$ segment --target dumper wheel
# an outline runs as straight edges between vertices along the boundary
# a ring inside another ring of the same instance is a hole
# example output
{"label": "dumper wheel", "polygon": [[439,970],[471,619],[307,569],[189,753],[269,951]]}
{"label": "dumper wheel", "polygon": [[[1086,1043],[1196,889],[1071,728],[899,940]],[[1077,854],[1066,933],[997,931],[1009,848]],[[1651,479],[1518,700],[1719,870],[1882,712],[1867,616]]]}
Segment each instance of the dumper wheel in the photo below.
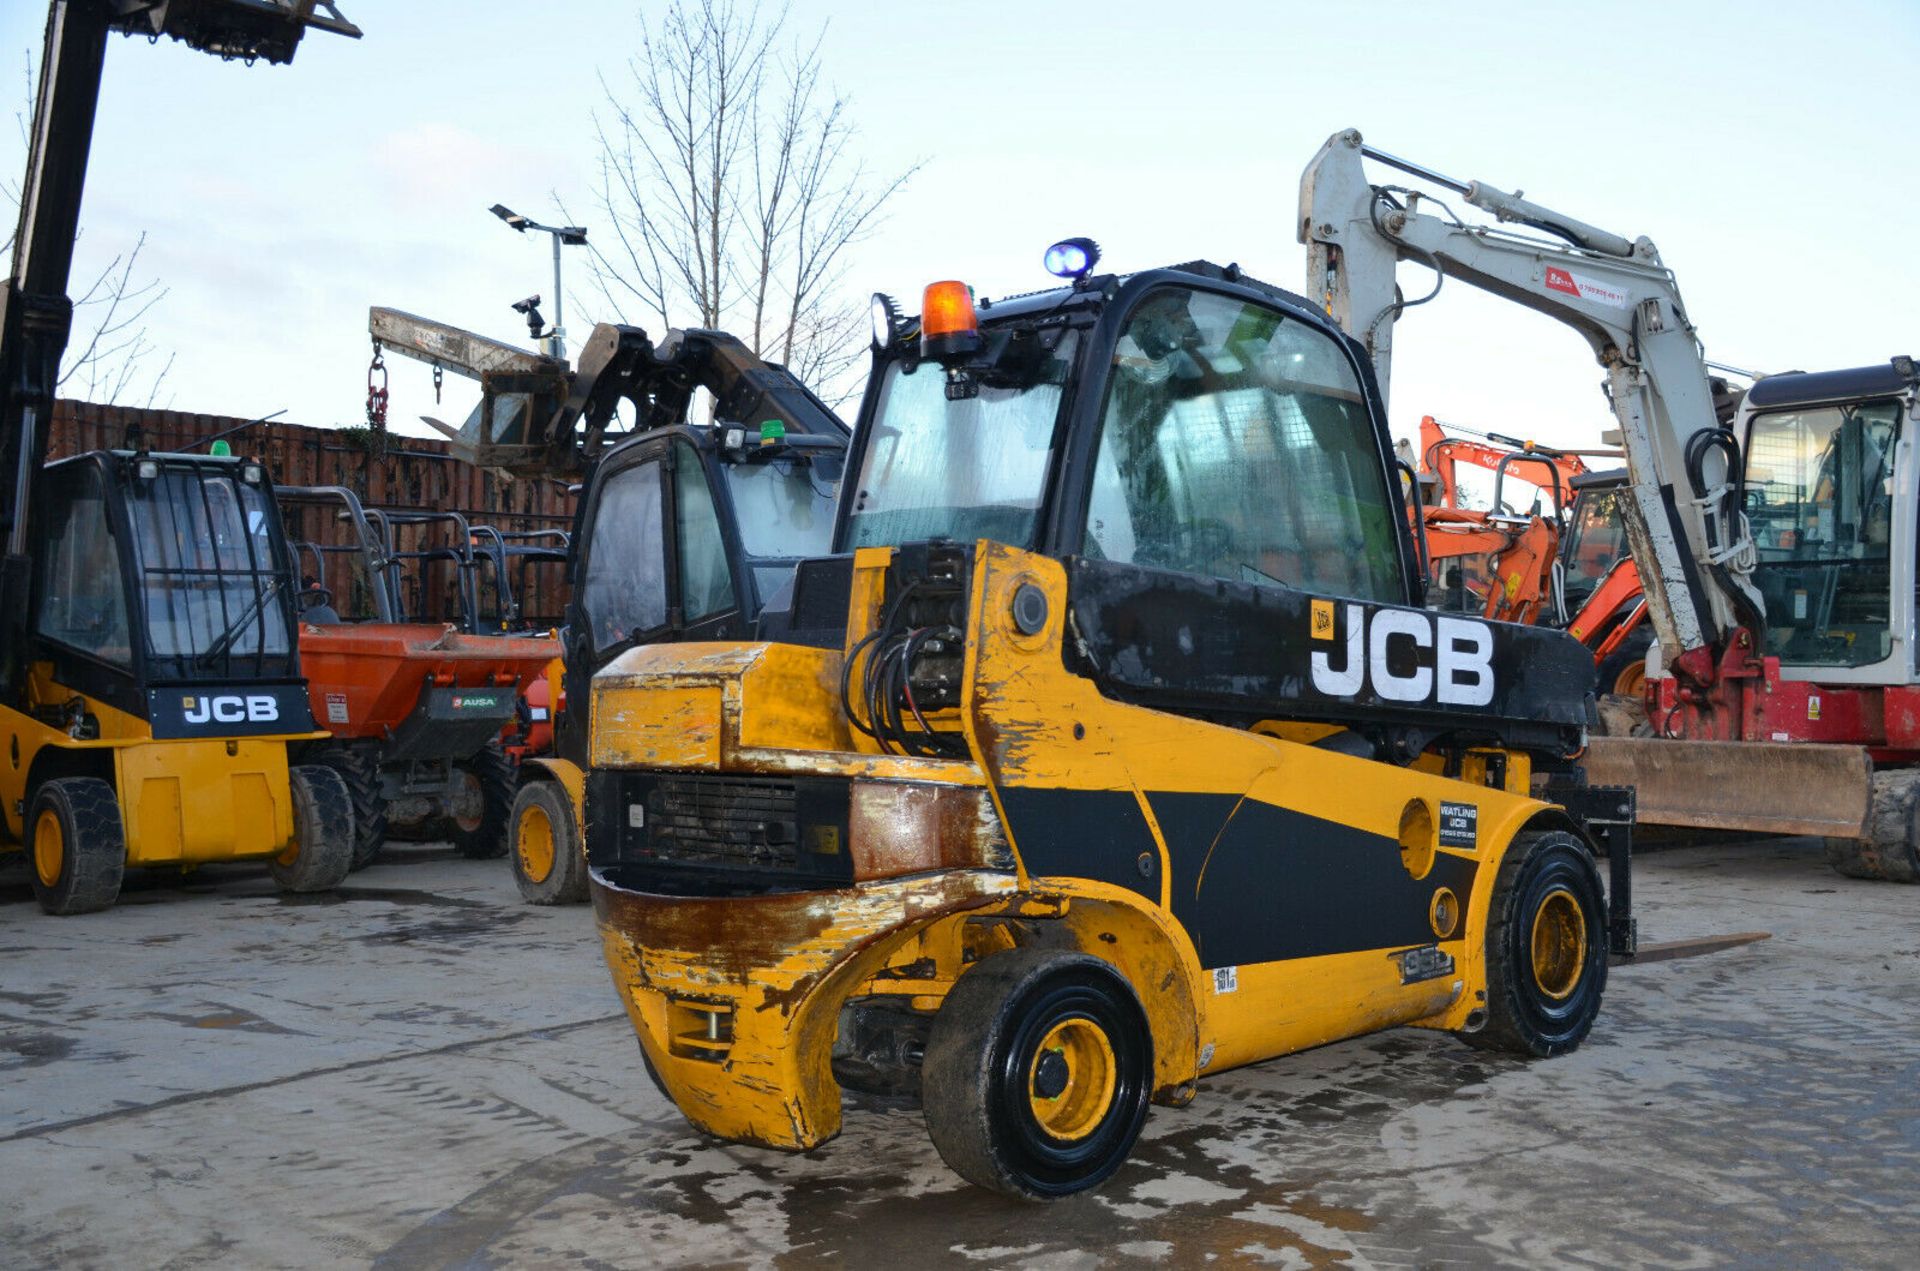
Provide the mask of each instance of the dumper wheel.
{"label": "dumper wheel", "polygon": [[512,866],[516,883],[525,902],[544,905],[581,903],[588,898],[586,871],[571,800],[559,781],[536,778],[523,783],[516,794],[510,818]]}
{"label": "dumper wheel", "polygon": [[1825,840],[1829,865],[1844,877],[1920,884],[1920,770],[1907,769],[1873,773],[1865,839],[1829,837]]}
{"label": "dumper wheel", "polygon": [[270,860],[270,871],[276,884],[284,891],[300,893],[324,891],[338,886],[351,871],[353,848],[353,808],[346,781],[331,767],[314,764],[290,767],[288,776],[293,810],[293,839],[285,851]]}
{"label": "dumper wheel", "polygon": [[461,777],[464,789],[455,795],[450,813],[452,841],[461,855],[469,859],[489,859],[505,855],[508,849],[509,822],[515,796],[513,768],[496,741],[490,741],[485,748],[473,756],[454,765],[456,775]]}
{"label": "dumper wheel", "polygon": [[353,870],[363,869],[378,856],[385,842],[387,831],[387,803],[382,793],[377,750],[334,742],[322,745],[308,755],[307,762],[326,766],[339,774],[347,785],[353,815]]}
{"label": "dumper wheel", "polygon": [[1586,1037],[1599,1010],[1607,974],[1605,895],[1592,854],[1581,840],[1567,832],[1551,831],[1518,835],[1504,857],[1493,889],[1485,938],[1488,972],[1487,1019],[1483,1029],[1460,1036],[1475,1047],[1543,1058],[1570,1052]]}
{"label": "dumper wheel", "polygon": [[31,883],[38,903],[47,914],[64,916],[103,910],[114,904],[123,881],[126,851],[120,809],[113,785],[94,777],[68,777],[42,782],[35,796],[27,823]]}
{"label": "dumper wheel", "polygon": [[932,1025],[922,1069],[922,1100],[929,1135],[947,1166],[975,1185],[1026,1199],[1051,1200],[1089,1188],[1109,1177],[1128,1155],[1144,1123],[1152,1076],[1152,1046],[1148,1023],[1133,989],[1109,964],[1088,955],[1018,948],[988,957],[962,975],[945,999]]}

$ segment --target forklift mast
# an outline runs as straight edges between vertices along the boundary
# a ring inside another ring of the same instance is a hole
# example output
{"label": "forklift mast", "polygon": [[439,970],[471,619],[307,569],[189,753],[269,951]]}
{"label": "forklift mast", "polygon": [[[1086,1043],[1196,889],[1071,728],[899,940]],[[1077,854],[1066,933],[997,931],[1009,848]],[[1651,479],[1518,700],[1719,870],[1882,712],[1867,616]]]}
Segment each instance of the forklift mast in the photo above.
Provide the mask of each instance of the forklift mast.
{"label": "forklift mast", "polygon": [[331,0],[51,0],[11,268],[0,306],[0,534],[5,546],[0,589],[0,694],[11,694],[19,687],[19,652],[24,646],[34,483],[45,459],[59,367],[71,331],[72,305],[67,292],[107,40],[114,31],[156,39],[164,35],[226,59],[288,63],[309,27],[358,39],[360,30],[342,17]]}

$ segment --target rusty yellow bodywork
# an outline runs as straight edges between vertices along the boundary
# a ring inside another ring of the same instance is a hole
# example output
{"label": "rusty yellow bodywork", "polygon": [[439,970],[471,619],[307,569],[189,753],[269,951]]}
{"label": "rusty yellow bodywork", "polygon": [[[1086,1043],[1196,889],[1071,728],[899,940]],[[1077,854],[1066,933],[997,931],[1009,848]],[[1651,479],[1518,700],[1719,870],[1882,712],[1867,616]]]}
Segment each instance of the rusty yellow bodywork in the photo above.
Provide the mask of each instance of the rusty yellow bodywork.
{"label": "rusty yellow bodywork", "polygon": [[[841,1103],[830,1060],[842,1008],[849,1000],[892,995],[929,1014],[972,961],[1020,943],[1079,950],[1112,962],[1137,993],[1151,1027],[1155,1101],[1184,1103],[1201,1075],[1394,1025],[1469,1029],[1485,1009],[1484,931],[1499,861],[1516,834],[1535,823],[1568,824],[1553,806],[1530,797],[1526,756],[1501,752],[1470,756],[1457,779],[1442,775],[1437,759],[1402,769],[1312,745],[1333,729],[1278,721],[1248,731],[1114,701],[1063,665],[1067,578],[1057,561],[982,541],[974,551],[960,707],[929,723],[965,733],[968,759],[930,759],[889,754],[849,725],[839,695],[844,652],[777,644],[661,644],[631,649],[593,679],[591,767],[849,777],[857,791],[888,790],[882,815],[853,818],[851,885],[746,896],[655,895],[617,885],[590,845],[594,899],[605,955],[647,1057],[678,1106],[701,1129],[724,1138],[790,1149],[811,1148],[838,1132]],[[1209,847],[1194,873],[1175,856],[1150,792],[1217,795],[1234,811],[1263,804],[1399,846],[1385,857],[1433,918],[1424,942],[1452,961],[1443,976],[1403,976],[1402,944],[1231,966],[1204,965],[1194,936],[1175,915],[1215,864]],[[1150,837],[1134,882],[1042,866],[1008,802],[1022,790],[1136,807]],[[846,649],[877,623],[888,549],[864,549],[856,557]],[[1473,848],[1440,845],[1441,804],[1478,810]],[[1026,635],[1012,621],[1012,596],[1024,583],[1048,598],[1045,626]],[[1440,877],[1471,880],[1460,895],[1436,885]]]}
{"label": "rusty yellow bodywork", "polygon": [[94,774],[112,782],[118,795],[129,866],[190,866],[221,861],[276,857],[286,851],[295,838],[288,778],[288,743],[327,737],[321,732],[225,739],[154,739],[146,721],[56,683],[45,663],[34,667],[29,683],[29,705],[65,705],[77,697],[97,725],[98,737],[82,741],[28,713],[0,706],[0,743],[6,747],[0,762],[0,804],[4,805],[4,842],[10,849],[24,842],[23,821],[34,784],[50,775]]}

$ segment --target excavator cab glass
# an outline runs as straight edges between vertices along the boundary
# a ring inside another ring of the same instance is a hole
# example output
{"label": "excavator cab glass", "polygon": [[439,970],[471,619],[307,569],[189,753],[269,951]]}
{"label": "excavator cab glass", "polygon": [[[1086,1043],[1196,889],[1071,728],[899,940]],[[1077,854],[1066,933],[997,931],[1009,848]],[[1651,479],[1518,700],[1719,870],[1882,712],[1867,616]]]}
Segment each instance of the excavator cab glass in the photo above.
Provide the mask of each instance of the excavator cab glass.
{"label": "excavator cab glass", "polygon": [[1560,551],[1564,572],[1564,602],[1569,613],[1578,612],[1616,563],[1630,555],[1620,503],[1625,496],[1625,476],[1601,473],[1613,482],[1579,486],[1570,516],[1570,525]]}
{"label": "excavator cab glass", "polygon": [[1860,667],[1885,660],[1892,653],[1892,550],[1896,444],[1899,439],[1901,407],[1894,399],[1759,413],[1751,419],[1746,444],[1746,510],[1759,557],[1754,576],[1767,606],[1766,651],[1790,665]]}

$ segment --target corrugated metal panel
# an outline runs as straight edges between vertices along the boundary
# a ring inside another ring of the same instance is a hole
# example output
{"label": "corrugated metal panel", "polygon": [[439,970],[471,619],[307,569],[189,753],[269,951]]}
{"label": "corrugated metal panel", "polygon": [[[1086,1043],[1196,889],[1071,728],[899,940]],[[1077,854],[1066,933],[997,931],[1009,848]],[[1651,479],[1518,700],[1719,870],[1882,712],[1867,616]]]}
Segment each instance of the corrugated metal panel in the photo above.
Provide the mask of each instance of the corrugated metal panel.
{"label": "corrugated metal panel", "polygon": [[[376,458],[365,443],[366,432],[311,427],[277,422],[249,427],[227,439],[234,453],[262,459],[279,485],[344,485],[371,505],[458,511],[474,524],[491,524],[504,531],[571,530],[575,500],[564,481],[530,478],[505,481],[451,456],[444,440],[389,436],[385,455]],[[130,429],[139,429],[139,444],[154,450],[183,450],[247,421],[236,417],[113,406],[61,399],[56,404],[48,459],[95,449],[119,449],[130,445]],[[560,569],[538,566],[513,581],[524,614],[557,623],[565,605],[564,580]],[[318,508],[287,508],[289,538],[332,545],[348,542],[347,530]],[[350,608],[353,586],[346,560],[337,556],[329,561],[325,579],[344,612]],[[452,582],[450,567],[433,566],[418,588],[429,601],[445,595]]]}

